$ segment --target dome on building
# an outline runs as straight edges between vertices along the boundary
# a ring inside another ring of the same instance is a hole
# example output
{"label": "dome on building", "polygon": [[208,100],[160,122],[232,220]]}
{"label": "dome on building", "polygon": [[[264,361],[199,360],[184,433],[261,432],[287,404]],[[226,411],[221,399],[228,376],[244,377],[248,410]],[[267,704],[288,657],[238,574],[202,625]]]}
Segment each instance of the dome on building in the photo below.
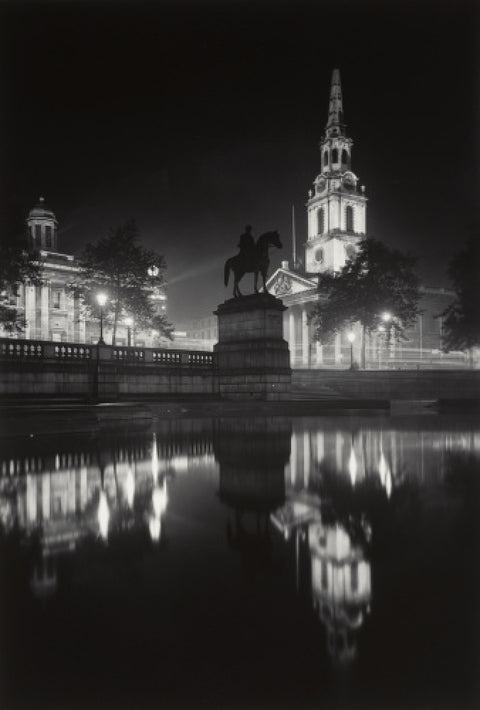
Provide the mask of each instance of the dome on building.
{"label": "dome on building", "polygon": [[54,212],[47,207],[45,203],[44,197],[40,197],[38,202],[35,207],[30,210],[28,217],[31,218],[47,218],[51,219],[56,220]]}

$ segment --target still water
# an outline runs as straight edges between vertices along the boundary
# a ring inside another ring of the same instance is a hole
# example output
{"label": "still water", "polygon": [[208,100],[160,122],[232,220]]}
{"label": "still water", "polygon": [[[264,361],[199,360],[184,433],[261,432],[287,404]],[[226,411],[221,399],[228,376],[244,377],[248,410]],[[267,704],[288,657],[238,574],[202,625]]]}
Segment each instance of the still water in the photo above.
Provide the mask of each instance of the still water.
{"label": "still water", "polygon": [[0,456],[0,706],[7,708],[197,708],[220,707],[450,708],[474,706],[478,695],[478,611],[480,426],[474,418],[434,416],[183,419],[159,420],[146,430],[98,431],[95,435],[22,437],[2,441]]}

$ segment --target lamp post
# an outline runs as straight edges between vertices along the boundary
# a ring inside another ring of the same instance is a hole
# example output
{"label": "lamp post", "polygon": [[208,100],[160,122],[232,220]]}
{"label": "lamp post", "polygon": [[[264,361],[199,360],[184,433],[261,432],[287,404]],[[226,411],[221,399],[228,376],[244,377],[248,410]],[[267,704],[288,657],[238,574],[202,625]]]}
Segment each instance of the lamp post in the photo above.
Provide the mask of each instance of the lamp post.
{"label": "lamp post", "polygon": [[[383,322],[386,324],[388,324],[392,321],[392,317],[393,318],[391,313],[387,311],[386,311],[384,312],[383,312],[381,317]],[[391,359],[393,356],[393,345],[392,334],[388,325],[385,327],[388,328],[388,334],[389,338],[388,339],[389,343],[390,357]]]}
{"label": "lamp post", "polygon": [[355,335],[356,334],[351,331],[347,334],[347,339],[349,340],[350,344],[350,369],[353,370],[353,343],[355,339]]}
{"label": "lamp post", "polygon": [[377,328],[380,334],[378,337],[378,369],[381,369],[381,353],[382,345],[381,334],[385,332],[385,326],[381,325]]}
{"label": "lamp post", "polygon": [[96,299],[98,303],[100,310],[100,336],[98,342],[99,345],[104,344],[103,333],[103,310],[105,306],[108,299],[107,295],[103,292],[101,292],[96,295]]}
{"label": "lamp post", "polygon": [[133,324],[133,318],[131,317],[125,317],[124,322],[127,327],[127,344],[129,348],[131,345],[131,328]]}

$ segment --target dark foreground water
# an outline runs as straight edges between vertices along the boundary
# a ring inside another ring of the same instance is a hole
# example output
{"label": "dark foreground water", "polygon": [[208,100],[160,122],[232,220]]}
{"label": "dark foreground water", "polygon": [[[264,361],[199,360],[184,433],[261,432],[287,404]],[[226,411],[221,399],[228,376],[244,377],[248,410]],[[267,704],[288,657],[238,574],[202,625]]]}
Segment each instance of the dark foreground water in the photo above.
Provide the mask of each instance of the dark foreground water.
{"label": "dark foreground water", "polygon": [[212,707],[441,708],[475,707],[479,697],[479,557],[480,425],[467,417],[348,417],[244,418],[157,421],[149,430],[99,431],[95,436],[14,438],[0,443],[0,708],[208,708]]}

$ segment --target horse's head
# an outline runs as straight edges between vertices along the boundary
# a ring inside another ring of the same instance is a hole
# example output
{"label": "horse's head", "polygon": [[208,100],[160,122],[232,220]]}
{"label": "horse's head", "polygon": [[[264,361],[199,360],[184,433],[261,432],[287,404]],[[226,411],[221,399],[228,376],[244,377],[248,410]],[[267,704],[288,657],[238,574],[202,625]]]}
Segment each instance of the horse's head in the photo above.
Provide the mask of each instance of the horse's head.
{"label": "horse's head", "polygon": [[261,235],[258,240],[257,244],[264,244],[268,246],[274,246],[281,249],[283,245],[280,239],[278,231],[275,230]]}

